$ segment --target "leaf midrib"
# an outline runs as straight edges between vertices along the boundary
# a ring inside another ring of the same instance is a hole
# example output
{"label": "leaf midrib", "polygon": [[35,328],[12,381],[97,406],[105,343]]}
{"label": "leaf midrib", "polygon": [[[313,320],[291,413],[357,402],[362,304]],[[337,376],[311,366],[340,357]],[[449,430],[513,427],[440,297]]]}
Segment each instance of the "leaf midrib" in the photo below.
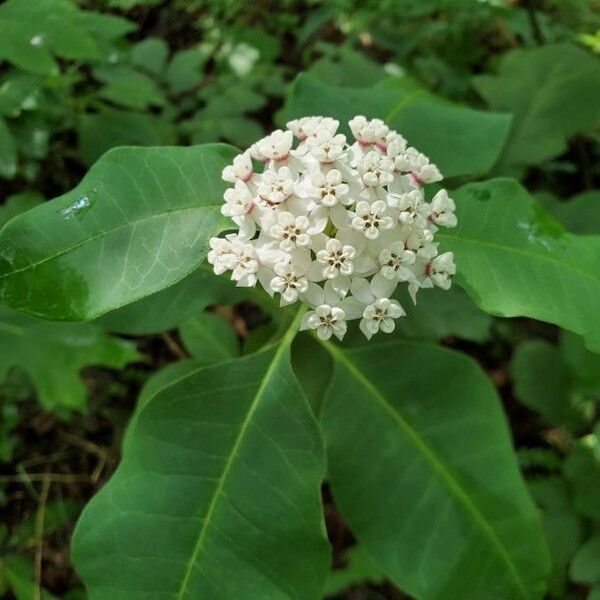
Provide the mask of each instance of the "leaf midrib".
{"label": "leaf midrib", "polygon": [[163,218],[171,214],[189,211],[217,209],[218,205],[207,205],[205,206],[198,206],[170,209],[157,214],[147,215],[136,220],[128,221],[117,226],[103,231],[95,235],[89,237],[77,243],[67,247],[58,252],[21,268],[0,275],[0,280],[13,276],[25,271],[39,267],[40,265],[65,255],[87,244],[102,238],[120,230],[129,227],[148,221],[159,218]]}
{"label": "leaf midrib", "polygon": [[438,474],[449,491],[463,504],[486,535],[508,569],[515,582],[520,594],[525,600],[529,598],[526,587],[508,551],[478,507],[462,489],[460,485],[451,472],[437,456],[435,452],[419,434],[388,401],[385,397],[346,354],[330,342],[319,340],[326,349],[339,363],[343,365],[354,378],[369,392],[405,433],[413,443],[417,450]]}
{"label": "leaf midrib", "polygon": [[[199,532],[197,540],[187,565],[179,588],[175,597],[179,600],[183,600],[195,564],[202,547],[213,514],[232,469],[239,450],[249,426],[268,384],[285,353],[295,337],[303,311],[300,310],[281,339],[271,362],[262,379],[245,417],[241,425],[222,473],[214,492]],[[267,347],[263,352],[270,350],[273,347]]]}

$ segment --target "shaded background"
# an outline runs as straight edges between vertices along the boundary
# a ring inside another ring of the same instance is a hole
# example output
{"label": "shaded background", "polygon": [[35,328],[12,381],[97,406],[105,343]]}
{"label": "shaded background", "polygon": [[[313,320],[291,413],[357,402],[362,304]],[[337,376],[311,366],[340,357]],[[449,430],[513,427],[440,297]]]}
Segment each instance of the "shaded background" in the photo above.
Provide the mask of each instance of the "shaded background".
{"label": "shaded background", "polygon": [[[431,91],[465,105],[514,114],[509,148],[492,174],[517,176],[568,229],[581,234],[600,233],[598,93],[598,59],[600,48],[600,3],[589,0],[422,0],[248,1],[152,0],[9,0],[0,7],[0,222],[72,188],[100,155],[113,146],[191,144],[222,140],[244,148],[273,128],[290,84],[300,71],[333,86],[367,88],[389,77],[411,77]],[[109,317],[95,324],[54,324],[21,316],[0,305],[0,596],[4,598],[86,598],[69,561],[69,540],[80,509],[112,473],[118,462],[121,439],[141,387],[160,366],[207,351],[197,336],[203,322],[190,314],[173,330],[154,335],[114,335],[115,322]],[[543,514],[554,563],[549,598],[599,598],[587,593],[600,579],[600,565],[582,563],[581,554],[600,521],[600,452],[595,431],[600,387],[600,359],[586,351],[578,337],[529,319],[494,319],[479,311],[460,291],[452,291],[452,299],[436,307],[436,320],[417,312],[406,323],[405,336],[432,338],[473,355],[488,373],[504,401],[522,468]],[[327,526],[334,551],[334,569],[328,587],[331,597],[355,600],[403,597],[358,549],[325,488]],[[269,327],[267,316],[252,302],[215,307],[233,343],[249,351]],[[568,62],[555,69],[558,56]]]}

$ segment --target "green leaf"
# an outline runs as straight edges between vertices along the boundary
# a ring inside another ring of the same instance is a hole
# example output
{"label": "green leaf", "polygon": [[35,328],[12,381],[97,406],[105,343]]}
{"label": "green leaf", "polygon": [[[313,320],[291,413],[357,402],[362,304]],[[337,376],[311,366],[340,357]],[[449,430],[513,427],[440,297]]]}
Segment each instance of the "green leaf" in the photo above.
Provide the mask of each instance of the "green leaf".
{"label": "green leaf", "polygon": [[305,75],[299,75],[293,83],[282,112],[282,121],[313,114],[331,116],[340,120],[341,131],[349,135],[347,123],[356,113],[381,118],[406,137],[409,143],[430,156],[446,177],[462,175],[476,175],[486,173],[498,159],[507,136],[511,120],[509,115],[479,111],[453,104],[431,94],[410,79],[400,77],[390,78],[371,86],[363,88],[339,87],[324,84]]}
{"label": "green leaf", "polygon": [[574,447],[565,461],[563,469],[565,476],[571,483],[574,506],[579,514],[593,519],[600,522],[600,424],[597,424],[594,432],[580,440]]}
{"label": "green leaf", "polygon": [[72,324],[49,322],[15,312],[0,306],[0,381],[4,381],[10,368],[18,367],[29,375],[37,391],[40,402],[47,410],[85,410],[87,392],[79,371],[87,365],[100,365],[119,369],[140,358],[132,343],[109,336],[96,326],[89,324]]}
{"label": "green leaf", "polygon": [[568,486],[563,478],[556,476],[544,478],[539,478],[529,482],[531,493],[543,511],[542,525],[552,558],[552,571],[549,581],[549,591],[555,598],[564,598],[567,579],[567,568],[574,554],[579,547],[583,538],[584,530],[582,519],[576,515],[571,505]]}
{"label": "green leaf", "polygon": [[23,192],[21,193],[12,195],[7,198],[4,204],[0,206],[0,229],[9,221],[16,216],[33,208],[39,205],[43,200],[42,196],[36,192]]}
{"label": "green leaf", "polygon": [[89,591],[90,600],[187,599],[271,598],[275,600],[318,600],[328,569],[329,558],[320,499],[320,485],[324,475],[323,450],[316,423],[290,367],[289,346],[298,326],[297,318],[279,343],[258,354],[189,372],[145,403],[129,433],[122,462],[114,477],[86,508],[75,533],[73,560]]}
{"label": "green leaf", "polygon": [[109,67],[95,70],[95,76],[106,84],[99,92],[100,97],[125,107],[140,110],[145,110],[152,106],[162,106],[166,103],[164,95],[155,81],[148,76],[125,66],[121,67]]}
{"label": "green leaf", "polygon": [[166,74],[166,79],[172,93],[179,94],[188,91],[198,84],[203,75],[202,68],[208,57],[207,53],[200,48],[191,48],[175,53],[168,67]]}
{"label": "green leaf", "polygon": [[12,220],[0,233],[0,298],[12,307],[41,316],[69,320],[89,320],[170,286],[194,270],[204,259],[210,238],[229,226],[219,212],[225,186],[219,175],[236,153],[235,149],[220,144],[185,148],[121,148],[110,151],[97,162],[75,189]]}
{"label": "green leaf", "polygon": [[37,108],[39,100],[39,92],[42,81],[41,77],[20,72],[11,71],[2,81],[0,85],[0,114],[9,117],[18,117],[23,110],[31,110]]}
{"label": "green leaf", "polygon": [[62,58],[76,60],[92,60],[100,58],[99,49],[93,37],[80,21],[82,13],[75,4],[67,0],[37,0],[33,2],[26,0],[6,0],[0,8],[0,58],[4,58],[24,70],[45,75],[57,73],[57,66],[53,59],[52,54]]}
{"label": "green leaf", "polygon": [[311,77],[326,84],[339,86],[358,87],[370,87],[387,78],[386,72],[379,64],[372,61],[363,54],[347,46],[335,47],[333,55],[321,58],[313,63],[307,73]]}
{"label": "green leaf", "polygon": [[406,317],[398,320],[394,334],[402,337],[437,340],[449,336],[482,343],[489,338],[493,319],[478,308],[468,296],[460,289],[454,287],[446,291],[438,289],[424,290],[419,294],[418,302],[415,306],[406,291],[398,298],[406,313]]}
{"label": "green leaf", "polygon": [[445,599],[479,600],[493,596],[496,600],[534,599],[541,598],[549,568],[546,546],[541,533],[539,518],[520,477],[500,403],[490,382],[470,359],[452,351],[424,343],[394,342],[345,350],[326,344],[336,362],[334,377],[327,391],[321,419],[329,463],[329,477],[336,503],[360,543],[402,589],[421,600]]}
{"label": "green leaf", "polygon": [[570,567],[569,573],[572,580],[581,583],[594,584],[600,582],[600,531],[598,531],[580,548],[574,557]]}
{"label": "green leaf", "polygon": [[11,132],[4,118],[0,117],[0,177],[11,179],[16,174],[17,168],[17,152],[15,142]]}
{"label": "green leaf", "polygon": [[153,334],[176,328],[189,318],[202,311],[211,304],[225,304],[249,300],[261,307],[266,307],[273,300],[260,288],[240,288],[225,277],[215,275],[209,263],[203,263],[191,274],[172,286],[107,314],[97,321],[105,329],[122,334],[141,335]]}
{"label": "green leaf", "polygon": [[577,386],[583,390],[596,392],[600,391],[600,355],[590,352],[585,346],[582,337],[565,331],[561,331],[560,340],[560,345],[561,353],[572,374]]}
{"label": "green leaf", "polygon": [[385,578],[383,571],[371,557],[359,546],[354,546],[346,552],[347,565],[342,569],[337,569],[332,571],[325,587],[324,594],[325,597],[337,595],[350,587],[366,581],[374,583],[382,583]]}
{"label": "green leaf", "polygon": [[510,364],[510,370],[513,381],[515,395],[521,402],[544,417],[549,423],[560,426],[565,425],[572,427],[578,427],[585,423],[583,406],[577,404],[577,398],[572,395],[572,383],[571,374],[558,348],[547,342],[540,340],[532,340],[523,343],[517,347]]}
{"label": "green leaf", "polygon": [[169,49],[167,44],[162,38],[146,38],[138,43],[132,48],[131,55],[131,60],[134,65],[157,76],[163,69],[169,53]]}
{"label": "green leaf", "polygon": [[158,146],[172,144],[175,140],[175,133],[171,124],[159,116],[150,114],[145,114],[106,107],[102,107],[100,112],[80,115],[78,126],[79,148],[83,160],[86,165],[91,165],[103,154],[116,146]]}
{"label": "green leaf", "polygon": [[500,170],[540,163],[561,154],[566,149],[566,138],[594,123],[600,116],[600,105],[597,100],[600,95],[600,66],[597,59],[577,47],[565,43],[534,48],[514,50],[502,56],[497,76],[477,76],[474,81],[475,87],[493,109],[512,112],[515,117],[510,139],[499,166]]}
{"label": "green leaf", "polygon": [[240,345],[232,326],[225,318],[216,314],[203,311],[189,318],[182,323],[179,330],[182,341],[193,357],[206,364],[210,364],[233,359],[240,355]]}
{"label": "green leaf", "polygon": [[553,203],[549,208],[549,212],[556,218],[563,223],[567,230],[579,234],[600,234],[600,191],[596,190],[584,192],[574,197],[567,201]]}
{"label": "green leaf", "polygon": [[555,324],[584,336],[590,350],[600,350],[600,322],[597,311],[597,299],[600,295],[600,277],[597,270],[600,259],[600,236],[577,236],[564,232],[563,228],[546,215],[543,210],[515,180],[496,179],[486,182],[467,185],[452,193],[457,205],[458,228],[437,233],[442,249],[454,251],[457,268],[457,284],[463,287],[482,310],[504,317],[526,316]]}

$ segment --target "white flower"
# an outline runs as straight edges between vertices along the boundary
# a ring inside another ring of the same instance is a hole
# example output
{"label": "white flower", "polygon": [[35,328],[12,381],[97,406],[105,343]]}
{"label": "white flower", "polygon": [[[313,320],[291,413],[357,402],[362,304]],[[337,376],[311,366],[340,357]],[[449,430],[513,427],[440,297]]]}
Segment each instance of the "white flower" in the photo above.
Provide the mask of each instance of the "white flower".
{"label": "white flower", "polygon": [[346,137],[342,134],[337,134],[333,135],[329,130],[320,130],[316,136],[312,137],[307,140],[307,147],[308,151],[315,159],[321,163],[327,164],[332,163],[341,158],[345,151]]}
{"label": "white flower", "polygon": [[404,238],[404,241],[406,248],[416,253],[417,256],[430,259],[437,255],[437,246],[433,242],[434,237],[433,232],[427,229],[421,229],[408,226],[401,229],[401,238]]}
{"label": "white flower", "polygon": [[399,172],[411,174],[415,183],[419,185],[436,182],[441,180],[442,176],[436,165],[430,163],[429,158],[412,147],[408,147],[405,151],[396,156],[394,160],[394,169]]}
{"label": "white flower", "polygon": [[303,273],[298,270],[289,262],[283,262],[275,265],[274,270],[276,276],[270,281],[270,287],[273,291],[281,294],[282,297],[281,306],[295,302],[298,298],[299,294],[306,292],[308,289],[308,281]]}
{"label": "white flower", "polygon": [[384,186],[392,182],[394,178],[393,173],[393,162],[389,159],[374,151],[368,152],[360,162],[357,167],[365,186],[369,187]]}
{"label": "white flower", "polygon": [[269,135],[254,144],[254,150],[259,160],[280,162],[284,161],[288,158],[293,142],[293,135],[291,131],[276,130]]}
{"label": "white flower", "polygon": [[359,326],[364,335],[369,339],[380,330],[385,333],[389,333],[393,332],[395,328],[395,324],[394,320],[406,314],[398,302],[388,298],[380,298],[365,307],[361,321]]}
{"label": "white flower", "polygon": [[386,203],[382,201],[376,201],[370,204],[366,201],[358,201],[355,212],[351,222],[352,228],[363,233],[369,239],[376,239],[379,235],[381,230],[391,229],[394,225],[393,219],[385,214],[387,207]]}
{"label": "white flower", "polygon": [[[306,247],[310,245],[312,235],[322,232],[326,224],[326,218],[317,219],[302,215],[295,216],[291,212],[283,211],[277,213],[271,220],[275,219],[273,223],[268,227],[268,234],[275,240],[279,240],[279,247],[284,251],[289,252],[295,247]],[[266,220],[263,225],[265,228]]]}
{"label": "white flower", "polygon": [[257,281],[257,275],[259,268],[258,256],[255,247],[250,243],[235,239],[232,243],[232,249],[235,255],[235,261],[233,267],[232,280],[236,281],[238,286],[243,287],[253,287]]}
{"label": "white flower", "polygon": [[336,120],[328,117],[314,116],[293,120],[288,122],[285,126],[301,141],[303,141],[310,137],[315,136],[321,131],[326,131],[333,135],[337,130],[340,123]]}
{"label": "white flower", "polygon": [[249,152],[244,152],[244,153],[236,156],[233,161],[233,164],[225,167],[222,172],[222,179],[228,182],[234,183],[238,181],[238,180],[246,183],[252,179],[253,173],[253,169],[251,157]]}
{"label": "white flower", "polygon": [[456,267],[453,260],[453,252],[446,252],[432,259],[418,257],[414,266],[415,277],[409,284],[409,292],[414,303],[416,304],[416,295],[419,289],[424,288],[431,288],[435,286],[439,287],[444,290],[448,290],[451,286],[451,278],[456,272]]}
{"label": "white flower", "polygon": [[406,150],[407,146],[407,142],[405,138],[396,132],[393,131],[387,134],[386,141],[386,154],[389,159],[394,159]]}
{"label": "white flower", "polygon": [[325,174],[320,171],[316,171],[311,177],[311,186],[309,193],[310,197],[314,198],[315,202],[327,207],[333,207],[339,202],[343,204],[352,203],[352,199],[348,197],[349,189],[349,185],[342,182],[342,173],[336,169],[332,169]]}
{"label": "white flower", "polygon": [[380,274],[387,279],[401,281],[410,281],[414,276],[411,266],[415,264],[416,255],[413,251],[405,249],[403,241],[397,241],[388,248],[383,249],[380,253],[378,259],[381,266]]}
{"label": "white flower", "polygon": [[213,265],[215,274],[219,275],[229,270],[233,269],[237,261],[237,257],[229,240],[221,238],[211,238],[209,244],[211,249],[208,253],[207,258],[208,262]]}
{"label": "white flower", "polygon": [[[439,254],[435,236],[439,227],[456,227],[455,205],[445,190],[438,191],[429,204],[425,201],[424,184],[442,179],[439,170],[427,158],[381,120],[357,116],[348,123],[355,139],[349,142],[338,130],[339,122],[329,117],[313,116],[290,121],[285,131],[277,130],[257,142],[223,169],[222,176],[230,185],[225,192],[221,212],[237,226],[237,233],[211,239],[208,260],[217,274],[229,273],[238,286],[261,285],[271,297],[279,293],[281,307],[299,301],[312,309],[303,318],[301,328],[313,330],[321,339],[344,338],[349,321],[360,321],[359,328],[369,340],[377,331],[390,332],[394,330],[395,320],[406,313],[393,297],[398,285],[406,286],[414,302],[418,290],[436,287],[447,290],[456,271],[452,253]],[[263,164],[255,173],[253,159]]]}
{"label": "white flower", "polygon": [[260,198],[267,206],[272,207],[279,205],[287,199],[293,194],[295,182],[292,173],[288,167],[285,166],[278,169],[271,169],[265,170],[261,177],[258,187],[258,194]]}
{"label": "white flower", "polygon": [[233,217],[242,216],[248,214],[252,209],[254,205],[252,196],[246,184],[241,179],[235,180],[235,186],[226,190],[224,194],[225,204],[222,205],[221,212],[224,216]]}
{"label": "white flower", "polygon": [[338,239],[330,239],[326,242],[325,249],[317,252],[317,261],[324,265],[322,272],[323,278],[332,279],[340,275],[351,275],[353,271],[353,260],[356,253],[355,248],[349,245],[343,245]]}
{"label": "white flower", "polygon": [[387,126],[382,120],[378,119],[367,120],[364,116],[360,115],[350,120],[349,125],[352,132],[358,143],[362,145],[383,144],[389,132],[389,128]]}
{"label": "white flower", "polygon": [[300,329],[302,330],[309,329],[316,330],[318,337],[324,340],[329,340],[333,334],[340,340],[342,340],[347,330],[346,316],[344,310],[338,307],[335,307],[325,304],[316,307],[314,311],[310,311],[304,315]]}
{"label": "white flower", "polygon": [[447,291],[451,286],[451,278],[456,272],[456,267],[454,263],[452,252],[446,252],[433,259],[430,266],[429,275],[435,285]]}
{"label": "white flower", "polygon": [[437,225],[448,227],[455,227],[457,224],[457,219],[454,213],[456,207],[454,202],[448,195],[446,190],[442,189],[435,195],[430,204],[429,207],[430,212],[428,216],[429,221]]}
{"label": "white flower", "polygon": [[414,225],[419,228],[425,228],[427,224],[427,217],[429,213],[429,207],[424,201],[423,193],[420,189],[416,189],[409,192],[398,195],[392,194],[388,194],[388,204],[399,209],[398,217],[398,221],[402,224]]}

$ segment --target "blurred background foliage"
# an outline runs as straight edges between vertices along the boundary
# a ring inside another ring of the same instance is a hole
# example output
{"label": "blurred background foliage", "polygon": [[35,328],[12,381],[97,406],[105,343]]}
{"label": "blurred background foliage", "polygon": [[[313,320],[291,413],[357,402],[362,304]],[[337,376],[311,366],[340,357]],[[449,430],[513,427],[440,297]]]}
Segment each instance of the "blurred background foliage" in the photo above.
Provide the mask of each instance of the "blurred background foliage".
{"label": "blurred background foliage", "polygon": [[[600,125],[600,4],[594,0],[255,0],[6,0],[0,7],[0,225],[37,204],[72,189],[95,160],[112,147],[124,145],[186,145],[221,140],[244,148],[282,121],[294,80],[341,90],[360,87],[362,99],[378,84],[399,83],[408,94],[435,94],[435,100],[513,115],[508,140],[490,174],[519,177],[548,211],[570,231],[586,235],[600,233]],[[0,307],[0,597],[28,600],[35,598],[86,598],[69,562],[69,537],[80,508],[113,471],[119,457],[119,443],[141,387],[157,369],[183,358],[209,362],[223,347],[211,349],[208,333],[223,339],[230,355],[257,349],[278,325],[252,294],[242,302],[226,288],[216,313],[203,313],[206,275],[198,274],[151,298],[146,309],[161,316],[156,327],[139,327],[126,308],[90,324],[50,323]],[[449,297],[427,296],[402,324],[402,336],[436,339],[473,355],[488,372],[505,403],[520,461],[542,513],[554,563],[548,598],[600,598],[600,430],[597,419],[600,390],[600,358],[586,350],[579,337],[527,319],[498,320],[481,312],[457,289]],[[403,598],[352,540],[329,498],[327,518],[335,565],[326,591],[331,597],[352,599]]]}

